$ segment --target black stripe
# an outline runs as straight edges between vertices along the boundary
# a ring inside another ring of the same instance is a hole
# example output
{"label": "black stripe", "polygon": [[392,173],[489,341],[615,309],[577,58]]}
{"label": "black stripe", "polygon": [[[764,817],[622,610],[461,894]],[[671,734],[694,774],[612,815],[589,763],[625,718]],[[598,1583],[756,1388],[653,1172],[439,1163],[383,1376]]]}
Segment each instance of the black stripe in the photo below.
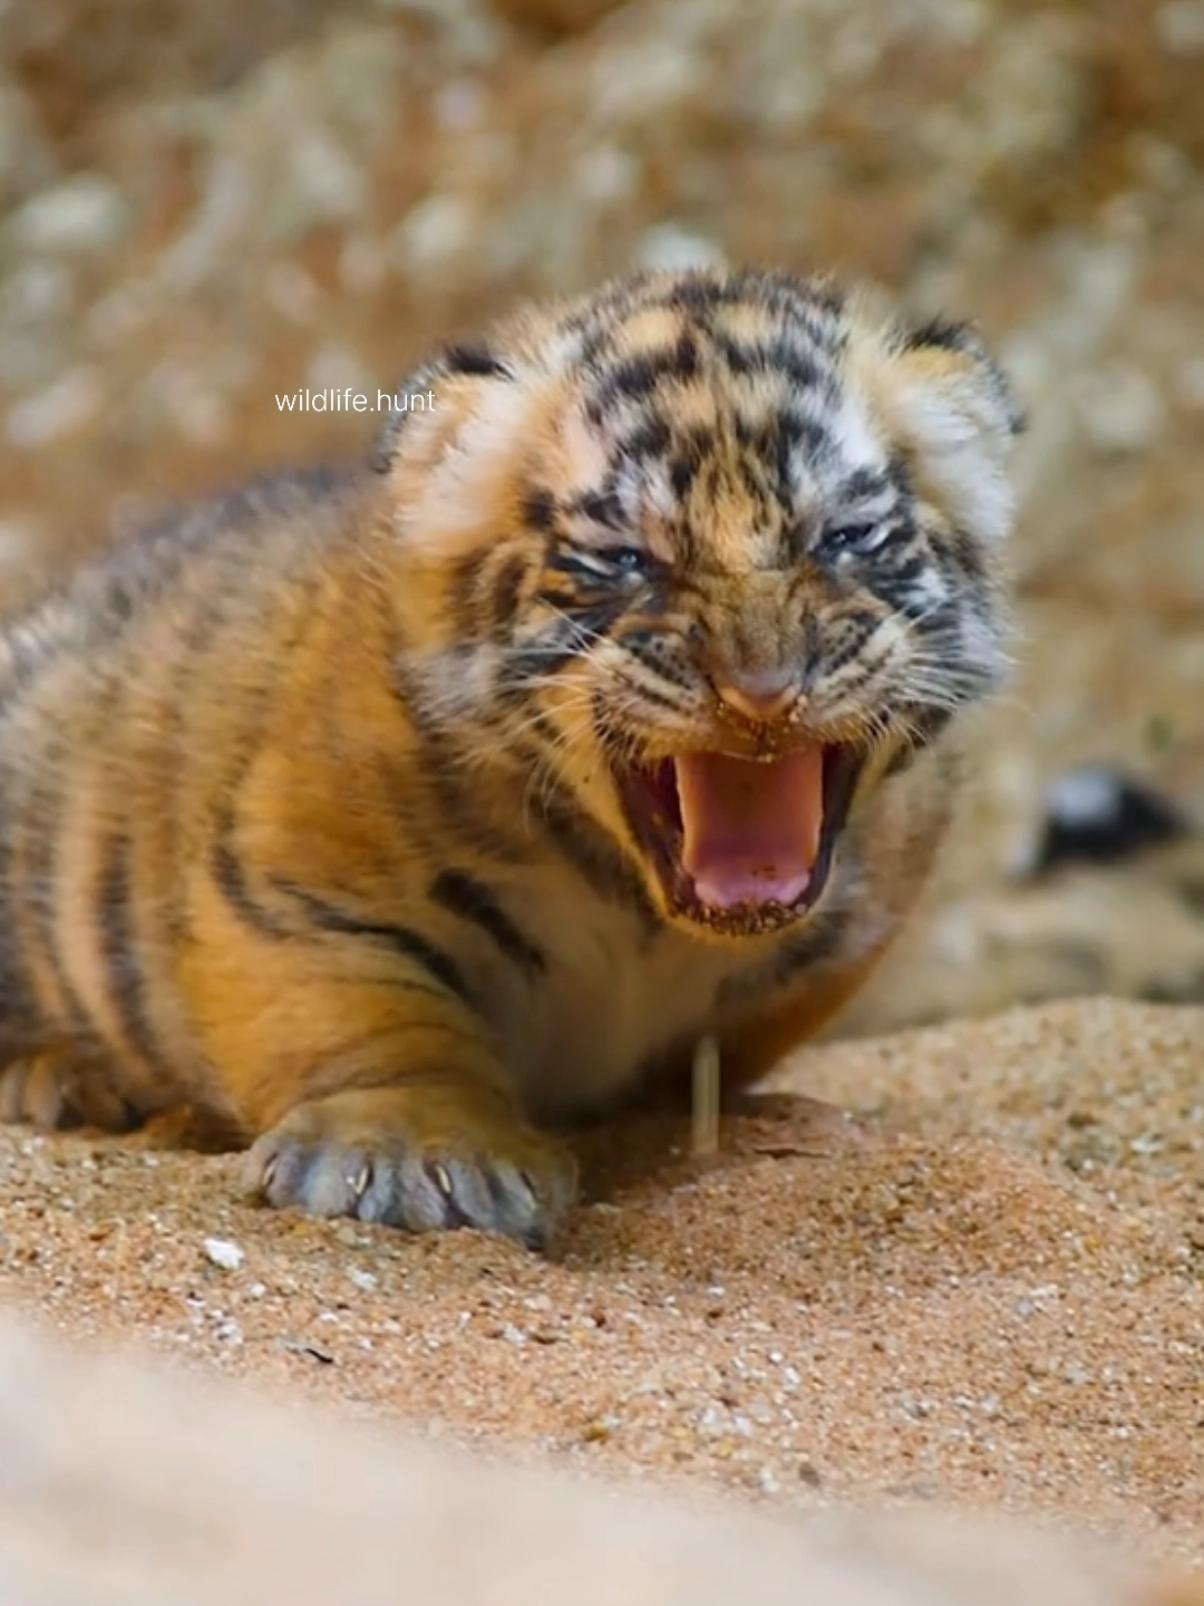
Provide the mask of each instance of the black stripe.
{"label": "black stripe", "polygon": [[[25,797],[22,811],[27,822],[31,822],[32,845],[24,870],[32,891],[30,899],[34,920],[34,933],[57,984],[70,1031],[82,1040],[93,1036],[90,1018],[67,970],[58,939],[55,891],[59,873],[58,860],[62,829],[63,796],[61,788],[42,779]],[[56,743],[47,748],[42,760],[52,773],[66,771],[68,759],[64,744]]]}
{"label": "black stripe", "polygon": [[537,594],[541,600],[549,601],[555,606],[576,601],[580,607],[579,593],[593,593],[611,588],[616,579],[622,578],[622,571],[602,572],[598,564],[612,565],[614,548],[599,549],[591,546],[577,546],[569,541],[554,548],[546,559],[545,568],[548,573],[569,577],[579,583],[568,597],[558,595],[550,588]]}
{"label": "black stripe", "polygon": [[[683,713],[683,704],[654,686],[630,676],[624,677],[631,690],[644,701],[665,709],[679,715]],[[659,675],[659,671],[637,653],[631,653],[632,657],[651,673]],[[681,682],[674,680],[670,683],[681,686]]]}
{"label": "black stripe", "polygon": [[644,664],[657,678],[693,694],[697,688],[697,675],[691,669],[689,658],[683,653],[679,644],[657,624],[643,624],[635,622],[616,635],[617,642],[633,659]]}
{"label": "black stripe", "polygon": [[[792,517],[796,509],[795,480],[795,456],[800,445],[804,448],[803,455],[812,465],[834,456],[834,441],[822,425],[791,410],[779,414],[774,423],[766,428],[759,448],[767,459],[772,460],[776,476],[775,497],[788,518]],[[792,538],[787,538],[788,552],[795,557],[801,555],[802,548],[797,547]]]}
{"label": "black stripe", "polygon": [[471,993],[457,964],[451,957],[413,929],[396,923],[366,920],[345,911],[283,877],[271,877],[274,888],[293,899],[319,928],[327,931],[386,943],[404,957],[417,963],[434,979],[463,1002],[475,1008]]}
{"label": "black stripe", "polygon": [[[3,1053],[17,1052],[35,1035],[38,1013],[36,1000],[11,913],[14,890],[11,879],[13,864],[13,820],[3,807],[9,800],[0,795],[0,1004],[0,1041]],[[4,778],[11,785],[11,777]]]}
{"label": "black stripe", "polygon": [[829,457],[834,451],[834,440],[822,422],[793,410],[787,410],[778,415],[775,445],[775,451],[780,460],[782,453],[788,453],[801,444],[811,458]]}
{"label": "black stripe", "polygon": [[905,333],[903,344],[904,350],[933,347],[964,352],[973,352],[976,344],[975,336],[970,326],[965,323],[936,317]]}
{"label": "black stripe", "polygon": [[489,936],[504,955],[529,975],[543,974],[547,968],[546,956],[540,947],[527,938],[503,908],[490,888],[463,871],[445,869],[436,876],[429,890],[431,898],[453,913],[474,924]]}
{"label": "black stripe", "polygon": [[478,588],[483,568],[489,556],[489,549],[472,549],[455,563],[452,570],[451,588],[451,602],[459,636],[469,640],[475,639],[479,633],[477,614],[479,595]]}
{"label": "black stripe", "polygon": [[[876,615],[867,611],[858,610],[840,619],[838,632],[834,631],[831,644],[820,656],[818,660],[824,673],[832,675],[845,668],[863,652],[879,625],[879,620]],[[876,667],[870,669],[870,679],[876,671]],[[857,684],[863,684],[866,677],[862,676]]]}
{"label": "black stripe", "polygon": [[813,919],[799,936],[787,940],[777,956],[774,965],[774,984],[780,986],[793,981],[801,972],[835,957],[846,938],[851,922],[851,911],[847,908],[837,907]]}
{"label": "black stripe", "polygon": [[532,487],[526,492],[521,505],[521,517],[523,522],[529,529],[542,534],[550,533],[555,526],[556,500],[552,492],[546,488]]}
{"label": "black stripe", "polygon": [[731,372],[736,375],[780,373],[799,389],[812,389],[830,382],[830,376],[814,359],[785,340],[780,339],[764,342],[744,343],[728,335],[716,334],[716,345],[723,355]]}
{"label": "black stripe", "polygon": [[[942,568],[953,576],[955,581],[970,581],[976,592],[982,593],[989,589],[989,584],[985,554],[977,541],[961,528],[954,528],[949,547],[939,549],[947,561],[942,563]],[[913,520],[906,529],[906,534],[914,538],[916,531]]]}
{"label": "black stripe", "polygon": [[[254,691],[252,707],[253,720],[226,776],[224,793],[218,805],[208,852],[208,870],[214,885],[232,912],[246,925],[263,936],[284,940],[291,935],[289,927],[254,897],[236,842],[239,798],[246,779],[266,741],[265,724],[279,674],[283,674],[292,654],[303,644],[315,617],[312,609],[306,607],[289,633],[277,664],[278,674],[265,680]],[[315,581],[310,577],[297,583],[303,585],[309,601],[314,593]],[[182,688],[177,695],[177,705],[182,707]]]}
{"label": "black stripe", "polygon": [[505,559],[494,576],[491,587],[491,611],[495,638],[505,634],[519,608],[522,586],[528,570],[527,560],[523,555],[515,554]]}
{"label": "black stripe", "polygon": [[[889,543],[870,557],[861,557],[860,564],[863,585],[874,597],[913,620],[924,619],[924,633],[929,634],[929,621],[939,621],[938,629],[957,614],[947,603],[942,603],[932,613],[933,605],[927,594],[916,595],[916,586],[928,574],[930,566],[921,554],[913,554],[896,560],[896,565],[888,570],[884,565],[891,555]],[[824,554],[832,562],[838,557],[838,551],[832,552],[825,543]]]}
{"label": "black stripe", "polygon": [[674,458],[670,466],[670,484],[675,499],[683,503],[689,495],[699,464],[699,458],[680,454]]}
{"label": "black stripe", "polygon": [[664,378],[683,381],[694,377],[698,370],[698,354],[695,339],[689,330],[683,330],[673,347],[660,351],[642,354],[619,363],[604,374],[593,400],[593,406],[603,415],[618,399],[640,399],[648,396]]}
{"label": "black stripe", "polygon": [[463,375],[491,377],[508,380],[513,378],[512,371],[482,344],[453,344],[444,349],[442,365],[447,373]]}
{"label": "black stripe", "polygon": [[738,294],[730,284],[706,277],[701,274],[688,274],[671,287],[658,304],[688,310],[695,321],[704,322],[706,314],[715,307],[736,299]]}
{"label": "black stripe", "polygon": [[[638,645],[631,645],[625,637],[621,643],[631,659],[661,684],[668,684],[689,693],[691,688],[687,679],[681,675],[668,670],[656,655],[648,653]],[[653,703],[677,713],[682,713],[682,703],[658,688],[630,675],[625,675],[626,683],[640,696]]]}
{"label": "black stripe", "polygon": [[737,468],[743,485],[754,507],[753,517],[758,523],[765,518],[768,501],[766,490],[764,472],[760,465],[742,456],[738,461]]}
{"label": "black stripe", "polygon": [[728,978],[719,985],[718,998],[721,1005],[736,1005],[794,983],[807,969],[835,958],[848,932],[852,913],[846,908],[838,908],[815,915],[802,933],[783,941],[770,958]]}
{"label": "black stripe", "polygon": [[680,438],[682,450],[698,461],[713,453],[718,446],[718,435],[716,429],[709,423],[694,423],[683,431]]}
{"label": "black stripe", "polygon": [[592,576],[596,581],[601,578],[595,565],[592,571],[588,568],[588,559],[596,557],[596,549],[591,546],[579,547],[566,540],[551,547],[546,556],[544,567],[548,573],[576,578]]}
{"label": "black stripe", "polygon": [[[407,424],[417,411],[394,404],[373,445],[369,459],[369,466],[376,473],[386,474],[391,467]],[[438,362],[425,364],[409,374],[404,382],[392,393],[394,397],[418,395],[432,389],[442,372]]]}
{"label": "black stripe", "polygon": [[843,313],[845,306],[845,292],[829,282],[818,282],[812,281],[806,287],[808,300],[822,310],[834,316]]}
{"label": "black stripe", "polygon": [[748,300],[811,330],[824,315],[837,316],[844,308],[844,294],[830,284],[822,281],[796,278],[783,270],[745,269],[733,274],[729,281],[734,293],[732,300]]}
{"label": "black stripe", "polygon": [[580,640],[563,641],[564,630],[558,630],[554,639],[548,639],[527,649],[517,649],[508,656],[495,680],[495,693],[505,702],[519,702],[533,690],[532,684],[537,678],[541,685],[534,690],[542,689],[544,677],[554,676],[580,656]]}
{"label": "black stripe", "polygon": [[[838,488],[837,496],[850,501],[875,499],[894,486],[895,480],[892,472],[861,467],[849,474]],[[889,511],[879,516],[883,519],[889,515]]]}
{"label": "black stripe", "polygon": [[606,902],[624,904],[636,911],[649,934],[658,930],[661,923],[638,873],[602,829],[583,814],[562,788],[543,785],[531,801],[555,844],[597,894]]}
{"label": "black stripe", "polygon": [[606,635],[628,606],[628,599],[621,598],[596,605],[577,606],[570,617],[559,619],[551,630],[508,655],[497,676],[495,686],[498,695],[506,699],[521,697],[529,690],[529,681],[534,678],[554,675],[574,661]]}
{"label": "black stripe", "polygon": [[714,453],[717,443],[714,430],[706,425],[695,425],[684,434],[670,464],[670,479],[675,498],[683,501],[688,495],[701,464]]}
{"label": "black stripe", "polygon": [[219,818],[209,853],[209,874],[228,906],[242,922],[261,934],[279,940],[291,936],[291,930],[253,897],[246,874],[234,842],[235,822],[232,808],[227,806]]}
{"label": "black stripe", "polygon": [[[912,755],[931,745],[945,730],[953,718],[953,709],[927,706],[919,710],[909,710],[908,748]],[[893,773],[904,765],[893,762],[887,773]]]}
{"label": "black stripe", "polygon": [[[522,730],[526,736],[538,739],[546,748],[558,748],[562,741],[562,734],[545,711],[539,708],[532,709],[528,706],[524,709]],[[508,755],[519,758],[522,764],[526,764],[531,754],[520,754],[518,747],[510,744],[511,733],[503,719],[495,722],[499,740],[507,745]],[[516,702],[520,699],[511,697],[511,703]]]}
{"label": "black stripe", "polygon": [[125,832],[117,832],[107,840],[103,853],[97,890],[98,918],[102,957],[106,966],[110,995],[127,1042],[151,1069],[167,1075],[168,1066],[158,1044],[146,1010],[145,983],[135,948],[136,939],[131,912],[131,840]]}
{"label": "black stripe", "polygon": [[[173,669],[167,695],[163,740],[172,752],[186,752],[190,739],[187,715],[191,707],[188,691],[204,673],[203,660],[224,625],[221,610],[208,595],[202,593],[201,597],[189,599],[194,613],[181,621],[179,633],[180,651]],[[169,795],[165,803],[165,823],[172,861],[178,859],[184,800],[189,788],[189,778],[185,767],[177,765],[171,774]],[[191,931],[190,916],[182,880],[176,879],[172,884],[162,911],[163,929],[172,944],[178,945],[188,939]]]}
{"label": "black stripe", "polygon": [[618,456],[630,461],[640,461],[649,457],[660,457],[667,449],[671,440],[671,432],[666,421],[660,418],[653,417],[648,419],[629,435],[618,443]]}
{"label": "black stripe", "polygon": [[909,559],[896,570],[873,577],[869,589],[914,621],[924,637],[938,637],[945,631],[955,630],[960,625],[961,613],[956,599],[948,599],[935,606],[927,597],[915,597],[909,594],[916,581],[926,574],[928,567],[920,556]]}
{"label": "black stripe", "polygon": [[586,644],[595,643],[598,638],[606,637],[617,622],[629,609],[630,598],[620,596],[575,609],[572,616],[574,624],[582,631],[590,633]]}
{"label": "black stripe", "polygon": [[623,531],[627,526],[622,506],[616,494],[612,491],[591,490],[582,494],[572,506],[573,511],[579,512],[600,525],[612,531]]}

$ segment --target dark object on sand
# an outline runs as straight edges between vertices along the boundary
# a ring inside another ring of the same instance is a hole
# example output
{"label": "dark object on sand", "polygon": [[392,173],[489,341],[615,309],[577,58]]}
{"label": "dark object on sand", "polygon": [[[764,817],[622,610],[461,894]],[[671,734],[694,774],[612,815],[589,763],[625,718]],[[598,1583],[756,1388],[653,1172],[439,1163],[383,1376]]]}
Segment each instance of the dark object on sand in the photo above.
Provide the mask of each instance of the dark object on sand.
{"label": "dark object on sand", "polygon": [[1136,856],[1144,850],[1186,835],[1191,826],[1178,805],[1129,775],[1104,766],[1089,766],[1066,772],[1049,787],[1044,825],[1031,864],[1031,873],[1038,876],[1069,863],[1111,864]]}

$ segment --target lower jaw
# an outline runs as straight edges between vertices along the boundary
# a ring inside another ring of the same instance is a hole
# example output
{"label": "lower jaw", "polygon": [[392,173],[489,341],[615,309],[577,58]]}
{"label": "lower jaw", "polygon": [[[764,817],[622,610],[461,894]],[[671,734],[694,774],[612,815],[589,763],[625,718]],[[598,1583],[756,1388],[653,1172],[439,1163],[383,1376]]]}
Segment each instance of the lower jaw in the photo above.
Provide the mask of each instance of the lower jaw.
{"label": "lower jaw", "polygon": [[777,898],[751,897],[745,901],[711,902],[699,894],[692,880],[679,865],[659,856],[655,868],[662,896],[670,916],[712,934],[736,937],[759,936],[782,930],[807,918],[821,899],[829,878],[827,867],[813,866],[804,890],[788,902]]}
{"label": "lower jaw", "polygon": [[708,903],[694,895],[681,896],[670,892],[661,881],[671,916],[694,927],[717,936],[744,938],[767,935],[781,931],[806,919],[811,913],[822,892],[822,887],[813,898],[805,894],[789,903],[771,899],[722,906]]}
{"label": "lower jaw", "polygon": [[655,872],[669,917],[711,935],[742,938],[771,934],[805,921],[817,907],[828,885],[839,840],[865,756],[849,748],[830,748],[825,755],[823,819],[818,852],[799,893],[790,899],[751,897],[745,901],[712,902],[703,897],[676,855],[681,839],[667,822],[659,833],[652,833],[627,809],[629,822]]}

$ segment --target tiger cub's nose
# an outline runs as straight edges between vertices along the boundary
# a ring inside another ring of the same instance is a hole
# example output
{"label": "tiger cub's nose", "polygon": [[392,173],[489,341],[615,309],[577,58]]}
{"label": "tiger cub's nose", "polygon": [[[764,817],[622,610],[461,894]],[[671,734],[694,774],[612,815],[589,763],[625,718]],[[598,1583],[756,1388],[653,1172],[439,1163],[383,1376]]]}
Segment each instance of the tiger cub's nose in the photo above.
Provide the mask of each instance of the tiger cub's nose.
{"label": "tiger cub's nose", "polygon": [[792,667],[776,667],[771,669],[726,674],[715,679],[715,691],[720,700],[732,709],[751,720],[765,722],[778,718],[797,701],[800,691],[799,677]]}

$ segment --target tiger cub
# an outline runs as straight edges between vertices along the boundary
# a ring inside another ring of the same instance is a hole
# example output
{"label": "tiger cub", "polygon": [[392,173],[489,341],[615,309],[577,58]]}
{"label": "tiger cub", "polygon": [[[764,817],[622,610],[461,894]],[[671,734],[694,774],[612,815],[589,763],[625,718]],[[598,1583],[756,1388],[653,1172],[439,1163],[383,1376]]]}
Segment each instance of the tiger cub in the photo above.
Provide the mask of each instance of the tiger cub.
{"label": "tiger cub", "polygon": [[831,285],[771,271],[642,275],[502,323],[481,343],[450,346],[410,381],[433,405],[395,414],[363,469],[265,482],[164,523],[86,568],[5,632],[0,652],[0,1113],[11,1119],[121,1125],[178,1102],[201,1109],[249,1148],[247,1187],[272,1204],[421,1230],[472,1225],[541,1245],[575,1194],[574,1161],[552,1127],[676,1066],[702,1033],[717,1033],[734,1077],[754,1078],[838,1008],[872,967],[914,900],[948,815],[956,742],[949,720],[995,684],[1006,656],[1000,549],[1011,511],[1004,465],[1016,420],[1000,373],[965,327],[885,325]]}

